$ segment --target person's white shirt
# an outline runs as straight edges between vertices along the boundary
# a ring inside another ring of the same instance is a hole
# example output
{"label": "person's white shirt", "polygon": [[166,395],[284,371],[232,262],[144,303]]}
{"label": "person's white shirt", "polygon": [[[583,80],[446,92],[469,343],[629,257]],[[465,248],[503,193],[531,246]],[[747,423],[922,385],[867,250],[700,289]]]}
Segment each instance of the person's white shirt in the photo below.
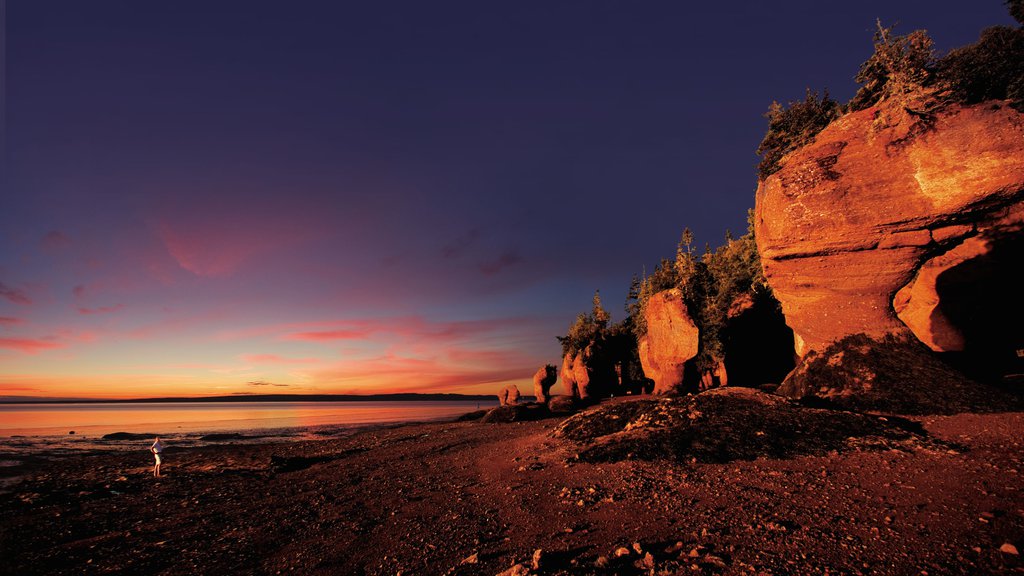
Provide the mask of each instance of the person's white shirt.
{"label": "person's white shirt", "polygon": [[164,447],[163,443],[158,439],[157,439],[152,446],[151,449],[154,453],[161,453]]}

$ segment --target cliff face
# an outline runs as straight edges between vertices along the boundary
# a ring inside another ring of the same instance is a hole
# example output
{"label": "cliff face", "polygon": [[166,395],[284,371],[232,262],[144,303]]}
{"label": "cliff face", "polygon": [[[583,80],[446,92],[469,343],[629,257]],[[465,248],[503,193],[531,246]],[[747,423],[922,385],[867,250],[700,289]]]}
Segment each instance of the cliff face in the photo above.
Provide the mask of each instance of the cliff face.
{"label": "cliff face", "polygon": [[[1024,116],[999,102],[947,109],[928,119],[886,100],[875,106],[837,119],[818,135],[813,142],[783,158],[781,169],[759,184],[755,212],[755,233],[766,276],[794,333],[797,353],[802,356],[851,334],[863,333],[874,338],[911,333],[938,352],[971,349],[971,334],[991,333],[1000,319],[973,320],[961,312],[973,292],[963,287],[985,281],[1000,295],[1007,268],[1021,256],[1021,231],[1024,226]],[[1005,321],[1020,319],[1019,297],[1005,304],[1014,310]],[[1006,350],[1022,344],[1017,341],[994,343]],[[964,272],[981,269],[984,278]]]}
{"label": "cliff face", "polygon": [[654,393],[663,394],[675,391],[683,384],[685,362],[698,355],[699,347],[699,330],[690,317],[681,293],[677,288],[656,293],[649,299],[645,311],[647,332],[638,342],[639,356],[644,374],[655,383]]}

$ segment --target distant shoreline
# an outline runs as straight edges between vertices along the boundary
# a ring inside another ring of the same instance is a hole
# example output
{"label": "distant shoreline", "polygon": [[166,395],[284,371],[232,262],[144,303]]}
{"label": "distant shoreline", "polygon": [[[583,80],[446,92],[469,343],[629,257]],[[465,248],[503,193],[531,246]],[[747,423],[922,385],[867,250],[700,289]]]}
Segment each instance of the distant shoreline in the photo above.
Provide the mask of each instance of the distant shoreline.
{"label": "distant shoreline", "polygon": [[496,395],[469,395],[446,393],[427,394],[415,393],[396,393],[394,394],[370,394],[366,395],[350,394],[253,394],[195,397],[170,397],[127,399],[51,399],[32,397],[17,399],[9,397],[0,400],[0,405],[23,404],[106,404],[151,403],[210,402],[356,402],[383,401],[477,401],[494,400]]}

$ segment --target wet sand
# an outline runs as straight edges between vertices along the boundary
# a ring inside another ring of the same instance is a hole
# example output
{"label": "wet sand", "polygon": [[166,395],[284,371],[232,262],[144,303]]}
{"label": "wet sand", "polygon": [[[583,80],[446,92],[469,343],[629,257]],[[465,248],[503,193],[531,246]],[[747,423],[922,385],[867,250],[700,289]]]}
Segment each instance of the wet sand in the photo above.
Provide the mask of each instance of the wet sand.
{"label": "wet sand", "polygon": [[[630,461],[594,465],[573,460],[577,446],[550,434],[561,418],[502,424],[472,422],[419,424],[371,430],[325,440],[167,450],[164,479],[153,479],[147,452],[73,456],[57,462],[37,462],[31,476],[0,495],[0,574],[226,574],[497,574],[519,563],[536,574],[853,574],[1007,574],[1024,572],[1024,564],[1004,543],[1024,551],[1024,413],[917,418],[931,438],[950,443],[951,450],[920,445],[719,464]],[[531,566],[537,549],[541,567]]]}

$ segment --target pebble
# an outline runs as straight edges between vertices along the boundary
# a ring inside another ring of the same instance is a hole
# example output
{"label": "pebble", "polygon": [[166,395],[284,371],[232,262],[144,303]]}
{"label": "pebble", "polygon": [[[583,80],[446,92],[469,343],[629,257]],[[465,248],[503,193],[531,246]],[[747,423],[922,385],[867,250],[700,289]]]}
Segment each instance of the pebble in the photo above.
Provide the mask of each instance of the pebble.
{"label": "pebble", "polygon": [[616,557],[621,557],[630,555],[630,550],[624,547],[620,547],[616,549],[614,553]]}
{"label": "pebble", "polygon": [[532,558],[532,570],[540,570],[543,563],[543,556],[544,554],[542,549],[538,549],[534,551]]}
{"label": "pebble", "polygon": [[479,562],[478,553],[473,553],[472,555],[462,560],[459,564],[475,564]]}
{"label": "pebble", "polygon": [[498,574],[497,576],[529,576],[529,569],[522,564],[516,564],[508,569]]}
{"label": "pebble", "polygon": [[1018,549],[1012,544],[1006,541],[999,549],[1002,553],[1013,555],[1019,555]]}

